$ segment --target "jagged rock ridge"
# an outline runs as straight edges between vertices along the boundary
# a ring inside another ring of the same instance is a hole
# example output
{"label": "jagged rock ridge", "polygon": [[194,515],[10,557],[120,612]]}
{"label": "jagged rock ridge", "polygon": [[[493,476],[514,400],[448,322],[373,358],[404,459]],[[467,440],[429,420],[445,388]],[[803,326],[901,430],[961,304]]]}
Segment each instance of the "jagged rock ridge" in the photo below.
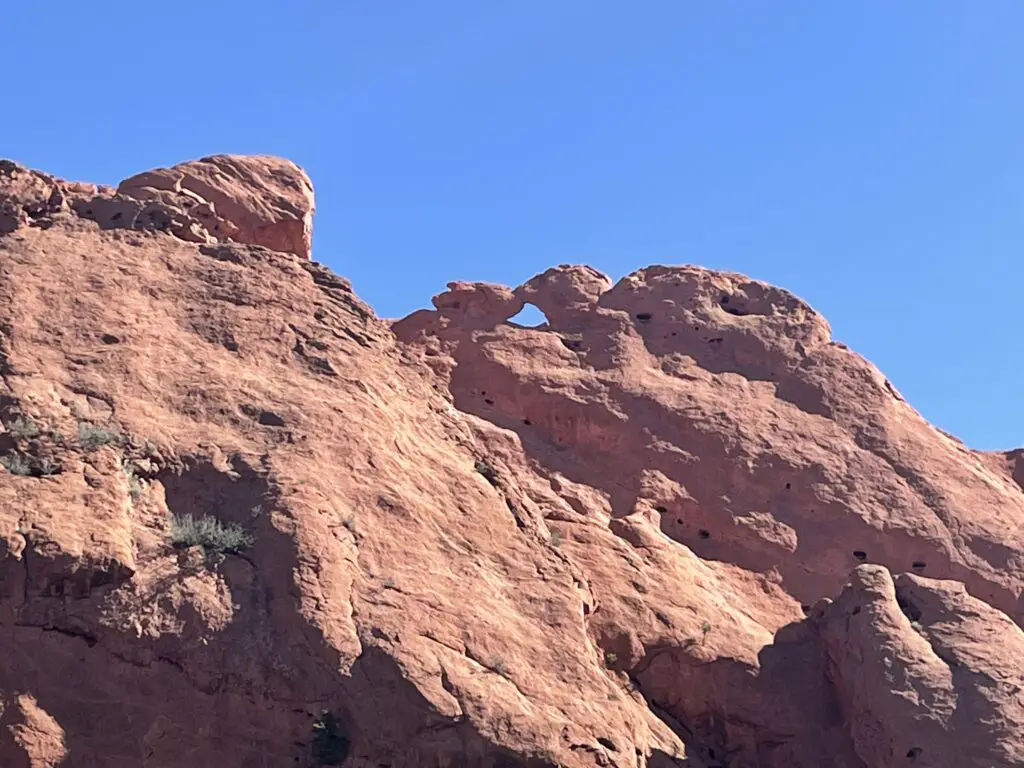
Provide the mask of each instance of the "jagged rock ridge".
{"label": "jagged rock ridge", "polygon": [[[759,766],[1012,766],[1024,762],[1024,635],[1021,631],[1024,499],[1019,452],[979,455],[925,423],[874,367],[832,339],[826,321],[792,294],[740,276],[689,267],[651,267],[613,283],[589,267],[558,266],[516,288],[455,282],[426,309],[391,325],[376,318],[344,281],[308,259],[313,190],[304,173],[281,159],[220,156],[130,178],[114,190],[69,183],[6,163],[0,169],[0,619],[7,641],[0,663],[0,764],[16,766]],[[188,548],[174,525],[189,516],[245,533],[252,546]],[[547,324],[525,329],[513,320],[526,301],[545,312]]]}

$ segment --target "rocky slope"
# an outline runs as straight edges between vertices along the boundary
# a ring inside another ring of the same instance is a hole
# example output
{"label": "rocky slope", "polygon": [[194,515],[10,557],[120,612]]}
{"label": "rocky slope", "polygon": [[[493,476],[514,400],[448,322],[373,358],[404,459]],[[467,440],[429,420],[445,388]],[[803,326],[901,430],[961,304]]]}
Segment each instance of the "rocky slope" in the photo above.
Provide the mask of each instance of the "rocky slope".
{"label": "rocky slope", "polygon": [[[0,164],[0,627],[0,765],[68,767],[475,766],[764,767],[1014,766],[1024,764],[1024,461],[1020,453],[978,454],[924,422],[873,366],[831,338],[826,320],[787,292],[735,275],[688,267],[650,267],[613,284],[589,267],[558,266],[516,288],[455,282],[425,310],[392,324],[376,318],[343,280],[309,259],[313,188],[300,168],[275,158],[214,157],[136,176],[113,189],[63,181],[7,163]],[[526,301],[545,312],[547,324],[527,329],[513,320]],[[190,539],[188,520],[209,526]]]}

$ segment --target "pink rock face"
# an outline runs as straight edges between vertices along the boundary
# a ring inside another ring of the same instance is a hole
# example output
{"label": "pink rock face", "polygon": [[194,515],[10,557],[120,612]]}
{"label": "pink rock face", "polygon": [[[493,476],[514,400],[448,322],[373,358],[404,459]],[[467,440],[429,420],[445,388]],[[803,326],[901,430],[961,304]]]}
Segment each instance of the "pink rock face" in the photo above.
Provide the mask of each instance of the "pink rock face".
{"label": "pink rock face", "polygon": [[888,768],[907,765],[949,768],[981,768],[1024,764],[1024,633],[1009,617],[968,594],[959,582],[933,580],[905,574],[895,579],[881,566],[860,566],[836,602],[823,607],[814,620],[820,627],[830,661],[830,672],[850,726],[855,750],[866,765]]}
{"label": "pink rock face", "polygon": [[126,179],[119,184],[117,193],[141,200],[160,200],[178,205],[200,220],[217,239],[260,245],[278,251],[310,258],[314,201],[313,187],[306,173],[292,162],[277,157],[216,155],[166,168],[148,171]]}
{"label": "pink rock face", "polygon": [[202,244],[241,242],[310,259],[314,202],[312,184],[303,170],[289,161],[275,157],[219,155],[139,174],[121,182],[117,189],[63,180],[5,161],[0,161],[0,236],[28,226],[46,229],[53,225],[55,218],[73,216],[97,222],[101,228],[163,232],[186,241]]}
{"label": "pink rock face", "polygon": [[[0,719],[0,765],[21,768],[221,768],[298,765],[530,768],[1019,768],[1024,762],[1023,454],[976,453],[924,422],[872,365],[832,339],[825,320],[796,296],[740,275],[689,267],[652,266],[613,283],[589,266],[556,266],[517,288],[455,281],[425,309],[392,324],[378,319],[342,279],[302,257],[313,198],[291,164],[259,158],[212,158],[134,177],[115,192],[0,163]],[[548,322],[531,329],[514,322],[526,302],[543,310]],[[189,517],[205,520],[201,546],[181,526]]]}
{"label": "pink rock face", "polygon": [[[1015,453],[995,457],[974,453],[921,420],[875,367],[832,339],[826,321],[788,292],[740,276],[692,267],[651,267],[608,287],[589,267],[558,267],[529,281],[513,293],[543,309],[549,322],[539,329],[519,329],[496,319],[491,328],[418,312],[414,327],[403,320],[393,325],[398,337],[428,351],[431,368],[446,380],[457,409],[470,414],[476,448],[492,457],[523,490],[516,506],[540,505],[546,525],[559,532],[592,588],[605,596],[590,628],[648,695],[729,765],[772,766],[822,765],[886,766],[941,759],[941,749],[923,757],[914,744],[880,746],[890,764],[868,748],[872,726],[857,714],[865,699],[899,697],[886,683],[886,659],[876,656],[853,681],[865,681],[858,690],[828,683],[837,652],[812,626],[796,623],[818,600],[838,595],[852,570],[863,562],[965,584],[971,595],[991,606],[981,623],[1018,629],[998,613],[1022,620],[1024,495],[1014,477],[1020,466]],[[597,528],[645,552],[682,548],[722,575],[746,572],[765,579],[759,625],[776,636],[755,652],[743,648],[758,636],[698,600],[690,614],[706,616],[700,632],[686,628],[654,597],[620,594],[596,552]],[[992,765],[1009,765],[1022,739],[1008,736],[990,751],[978,719],[959,730],[960,756],[979,754]],[[638,600],[666,621],[659,625],[622,606]],[[994,659],[1012,678],[1018,651]],[[945,584],[903,575],[897,584]],[[1006,688],[1001,707],[1009,706],[1014,692]]]}

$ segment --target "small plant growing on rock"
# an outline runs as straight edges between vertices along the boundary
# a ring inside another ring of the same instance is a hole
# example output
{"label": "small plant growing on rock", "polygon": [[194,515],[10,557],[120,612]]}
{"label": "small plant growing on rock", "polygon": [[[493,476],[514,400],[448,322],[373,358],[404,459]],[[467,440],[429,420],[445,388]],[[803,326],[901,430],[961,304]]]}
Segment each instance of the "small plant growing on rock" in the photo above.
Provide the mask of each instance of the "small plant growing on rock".
{"label": "small plant growing on rock", "polygon": [[0,465],[3,465],[11,474],[23,476],[28,476],[32,475],[32,466],[30,461],[24,456],[17,454],[0,457]]}
{"label": "small plant growing on rock", "polygon": [[181,516],[173,515],[171,523],[171,542],[175,548],[183,549],[198,546],[203,548],[206,552],[231,553],[239,553],[253,544],[253,537],[236,524],[225,524],[213,517],[208,515],[198,518],[188,515]]}
{"label": "small plant growing on rock", "polygon": [[138,502],[142,495],[144,488],[143,482],[136,473],[132,466],[126,465],[123,470],[127,480],[130,498],[134,502]]}
{"label": "small plant growing on rock", "polygon": [[57,475],[62,471],[61,465],[49,458],[35,459],[19,454],[13,454],[0,457],[0,465],[4,466],[11,474],[36,477]]}
{"label": "small plant growing on rock", "polygon": [[343,763],[348,754],[349,748],[349,739],[345,736],[340,723],[335,715],[328,711],[323,711],[313,724],[312,753],[316,766],[337,766]]}
{"label": "small plant growing on rock", "polygon": [[476,471],[484,477],[493,487],[498,487],[500,479],[498,473],[494,466],[486,459],[477,459],[474,466]]}
{"label": "small plant growing on rock", "polygon": [[119,433],[95,425],[84,423],[79,423],[77,430],[77,443],[84,450],[88,452],[92,452],[107,444],[116,443],[120,441],[121,437]]}
{"label": "small plant growing on rock", "polygon": [[31,439],[40,435],[41,431],[38,425],[30,419],[25,417],[17,417],[7,428],[8,433],[14,438],[19,440],[24,439]]}

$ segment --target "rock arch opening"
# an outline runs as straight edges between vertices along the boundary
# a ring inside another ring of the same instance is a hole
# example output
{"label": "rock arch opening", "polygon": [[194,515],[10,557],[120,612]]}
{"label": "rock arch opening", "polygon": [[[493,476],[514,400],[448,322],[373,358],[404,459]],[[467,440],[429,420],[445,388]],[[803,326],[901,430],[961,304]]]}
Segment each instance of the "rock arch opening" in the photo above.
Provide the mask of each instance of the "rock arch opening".
{"label": "rock arch opening", "polygon": [[549,321],[547,317],[537,306],[527,302],[524,305],[522,310],[508,320],[509,323],[522,328],[539,329],[546,329],[549,325]]}

